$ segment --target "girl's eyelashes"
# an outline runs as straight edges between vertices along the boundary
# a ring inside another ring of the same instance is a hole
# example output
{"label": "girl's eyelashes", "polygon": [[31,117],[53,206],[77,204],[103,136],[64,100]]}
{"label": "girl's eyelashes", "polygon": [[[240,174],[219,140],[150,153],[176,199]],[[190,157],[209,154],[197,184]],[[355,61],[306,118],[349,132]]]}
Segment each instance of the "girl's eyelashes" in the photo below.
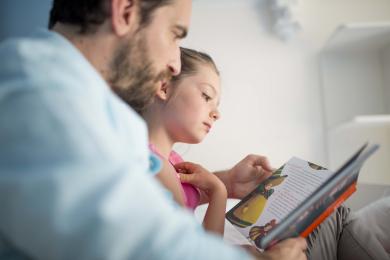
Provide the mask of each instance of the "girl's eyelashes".
{"label": "girl's eyelashes", "polygon": [[202,92],[202,96],[205,100],[207,102],[211,100],[212,98],[208,95],[206,93]]}

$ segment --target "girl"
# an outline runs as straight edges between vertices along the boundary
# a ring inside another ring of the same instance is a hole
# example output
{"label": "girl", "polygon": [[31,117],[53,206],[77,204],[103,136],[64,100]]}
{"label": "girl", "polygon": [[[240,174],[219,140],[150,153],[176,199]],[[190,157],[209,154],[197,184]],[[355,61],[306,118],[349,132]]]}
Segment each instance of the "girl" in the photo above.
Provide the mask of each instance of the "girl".
{"label": "girl", "polygon": [[202,202],[208,202],[209,204],[203,223],[205,229],[212,232],[223,235],[227,193],[224,183],[214,175],[205,170],[194,174],[181,174],[175,170],[174,165],[184,160],[172,150],[174,144],[178,142],[194,144],[202,141],[220,115],[218,109],[220,94],[220,82],[219,73],[211,57],[206,54],[189,49],[181,48],[181,57],[182,69],[180,75],[173,77],[169,83],[160,86],[152,103],[148,106],[141,113],[147,123],[149,129],[150,149],[155,153],[160,156],[163,161],[163,170],[156,176],[164,186],[171,191],[176,202],[183,206],[193,210]]}

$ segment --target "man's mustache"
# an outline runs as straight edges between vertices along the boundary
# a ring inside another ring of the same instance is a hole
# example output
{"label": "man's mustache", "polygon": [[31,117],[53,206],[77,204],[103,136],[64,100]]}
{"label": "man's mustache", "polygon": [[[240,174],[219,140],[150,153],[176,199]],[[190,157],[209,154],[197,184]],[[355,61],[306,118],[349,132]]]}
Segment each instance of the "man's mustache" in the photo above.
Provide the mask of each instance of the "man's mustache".
{"label": "man's mustache", "polygon": [[160,73],[159,73],[155,79],[155,82],[163,81],[168,82],[172,79],[173,76],[171,71],[172,70],[168,69],[164,71]]}

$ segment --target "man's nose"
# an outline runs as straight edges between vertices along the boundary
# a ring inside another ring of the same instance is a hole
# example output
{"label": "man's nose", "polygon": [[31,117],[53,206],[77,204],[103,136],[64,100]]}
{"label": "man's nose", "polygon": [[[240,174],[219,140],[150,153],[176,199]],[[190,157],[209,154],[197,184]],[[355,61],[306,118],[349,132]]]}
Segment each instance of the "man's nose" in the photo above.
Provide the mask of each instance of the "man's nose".
{"label": "man's nose", "polygon": [[178,76],[176,75],[180,74],[181,68],[181,55],[180,48],[177,48],[176,52],[175,52],[174,56],[168,64],[168,68],[171,72],[173,76]]}

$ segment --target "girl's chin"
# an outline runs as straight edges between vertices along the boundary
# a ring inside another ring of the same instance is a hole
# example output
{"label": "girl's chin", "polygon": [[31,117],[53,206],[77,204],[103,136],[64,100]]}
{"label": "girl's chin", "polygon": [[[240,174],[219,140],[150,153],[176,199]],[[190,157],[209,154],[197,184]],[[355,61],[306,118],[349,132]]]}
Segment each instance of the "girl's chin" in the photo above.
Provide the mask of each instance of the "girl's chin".
{"label": "girl's chin", "polygon": [[198,135],[200,136],[192,136],[191,138],[187,138],[187,140],[181,142],[185,143],[192,144],[197,144],[203,141],[206,136],[207,135],[202,136]]}

